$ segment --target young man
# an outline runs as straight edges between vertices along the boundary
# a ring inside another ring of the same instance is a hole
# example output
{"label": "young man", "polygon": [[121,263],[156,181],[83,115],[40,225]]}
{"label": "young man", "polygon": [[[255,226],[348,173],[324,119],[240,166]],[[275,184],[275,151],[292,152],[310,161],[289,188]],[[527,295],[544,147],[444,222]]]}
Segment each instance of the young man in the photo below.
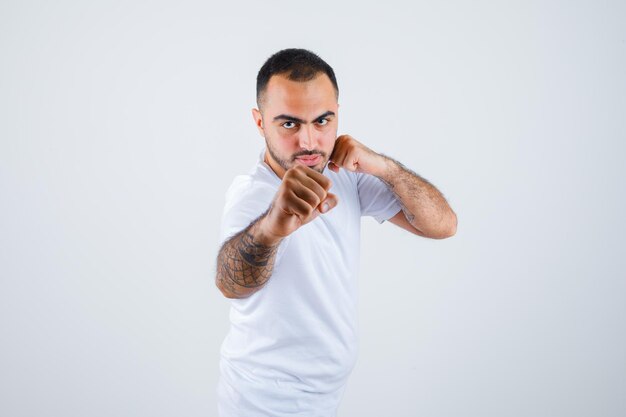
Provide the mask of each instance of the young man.
{"label": "young man", "polygon": [[431,184],[396,161],[373,151],[349,135],[337,136],[338,108],[338,85],[332,68],[315,54],[303,49],[285,49],[271,56],[259,71],[257,79],[257,109],[252,110],[254,121],[266,144],[250,174],[236,177],[228,191],[221,226],[221,248],[218,255],[216,285],[231,301],[230,330],[221,347],[220,376],[218,387],[218,407],[221,417],[248,416],[334,416],[357,358],[357,272],[359,264],[360,217],[372,215],[380,224],[386,220],[416,235],[438,239],[453,236],[456,231],[456,216],[439,191]]}

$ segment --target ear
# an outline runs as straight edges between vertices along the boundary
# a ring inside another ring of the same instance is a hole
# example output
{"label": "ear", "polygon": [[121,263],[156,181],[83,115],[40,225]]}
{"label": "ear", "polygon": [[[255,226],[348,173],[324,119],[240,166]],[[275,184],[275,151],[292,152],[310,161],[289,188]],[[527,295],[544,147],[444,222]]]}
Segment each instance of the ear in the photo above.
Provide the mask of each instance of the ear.
{"label": "ear", "polygon": [[265,137],[263,126],[263,121],[261,112],[258,109],[254,108],[252,110],[252,115],[256,126],[258,130],[260,135],[263,137]]}

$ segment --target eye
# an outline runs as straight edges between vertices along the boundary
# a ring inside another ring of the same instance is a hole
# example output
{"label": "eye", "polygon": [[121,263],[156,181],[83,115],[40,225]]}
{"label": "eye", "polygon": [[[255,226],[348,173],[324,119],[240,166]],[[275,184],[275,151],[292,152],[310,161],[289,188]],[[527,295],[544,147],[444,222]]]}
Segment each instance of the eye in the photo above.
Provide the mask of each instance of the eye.
{"label": "eye", "polygon": [[323,118],[318,120],[319,125],[325,125],[330,121],[326,118]]}
{"label": "eye", "polygon": [[284,123],[283,122],[282,127],[283,127],[287,129],[293,129],[295,126],[295,122],[291,121],[288,121]]}

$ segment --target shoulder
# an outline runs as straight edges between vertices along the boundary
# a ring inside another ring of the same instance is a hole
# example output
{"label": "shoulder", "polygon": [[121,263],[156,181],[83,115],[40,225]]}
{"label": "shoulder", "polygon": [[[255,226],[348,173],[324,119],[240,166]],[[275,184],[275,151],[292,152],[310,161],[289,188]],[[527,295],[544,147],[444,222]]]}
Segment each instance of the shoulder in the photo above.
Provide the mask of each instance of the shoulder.
{"label": "shoulder", "polygon": [[280,184],[280,182],[277,178],[273,178],[264,167],[258,164],[247,173],[235,176],[230,185],[227,191],[227,197],[235,196],[239,194],[243,194],[253,192],[257,190],[267,191],[268,190],[276,190]]}
{"label": "shoulder", "polygon": [[225,212],[235,207],[243,205],[255,207],[260,205],[263,206],[268,204],[273,197],[278,187],[271,179],[259,172],[254,171],[250,173],[242,175],[237,175],[232,181],[226,192],[225,204]]}

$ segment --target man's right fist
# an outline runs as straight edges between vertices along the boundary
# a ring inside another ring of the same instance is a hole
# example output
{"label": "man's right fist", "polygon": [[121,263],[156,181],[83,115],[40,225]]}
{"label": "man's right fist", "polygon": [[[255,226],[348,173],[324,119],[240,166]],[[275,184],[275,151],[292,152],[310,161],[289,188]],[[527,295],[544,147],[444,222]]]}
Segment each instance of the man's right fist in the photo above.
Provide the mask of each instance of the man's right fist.
{"label": "man's right fist", "polygon": [[266,233],[276,238],[283,238],[289,235],[302,226],[313,220],[321,213],[326,213],[337,205],[338,199],[336,195],[328,192],[332,184],[326,176],[305,165],[298,164],[285,172],[280,186],[264,219],[263,225]]}

